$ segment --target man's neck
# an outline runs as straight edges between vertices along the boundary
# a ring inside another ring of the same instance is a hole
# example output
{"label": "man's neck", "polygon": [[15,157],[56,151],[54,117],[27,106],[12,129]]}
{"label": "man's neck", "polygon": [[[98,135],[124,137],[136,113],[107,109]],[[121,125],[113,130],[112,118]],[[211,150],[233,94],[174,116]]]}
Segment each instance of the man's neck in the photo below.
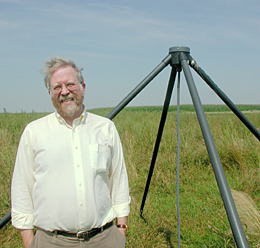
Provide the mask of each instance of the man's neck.
{"label": "man's neck", "polygon": [[80,109],[76,114],[75,112],[75,115],[71,117],[66,117],[62,116],[62,117],[66,122],[68,125],[73,126],[73,121],[81,116],[84,110],[84,105],[82,105]]}

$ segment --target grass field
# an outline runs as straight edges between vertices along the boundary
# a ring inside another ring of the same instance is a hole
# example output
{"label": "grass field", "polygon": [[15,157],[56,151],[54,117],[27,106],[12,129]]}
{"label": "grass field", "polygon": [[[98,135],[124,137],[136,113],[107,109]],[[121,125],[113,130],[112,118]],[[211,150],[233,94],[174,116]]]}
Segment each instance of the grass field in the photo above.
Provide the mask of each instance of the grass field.
{"label": "grass field", "polygon": [[[129,177],[130,191],[132,200],[127,237],[127,247],[177,247],[176,177],[176,161],[177,141],[176,118],[176,107],[171,105],[168,115],[152,179],[143,214],[145,221],[139,216],[139,212],[150,164],[160,118],[162,107],[130,107],[123,110],[114,120],[121,138]],[[236,247],[229,225],[205,145],[193,106],[181,106],[180,123],[181,142],[180,147],[180,207],[181,233],[181,247]],[[260,145],[258,140],[226,106],[209,105],[204,107],[207,118],[230,188],[234,194],[236,204],[244,229],[250,247],[260,247],[260,219],[259,215],[260,203],[260,176],[259,172],[260,162]],[[0,116],[0,219],[10,210],[10,189],[12,173],[18,144],[20,136],[26,124],[33,120],[46,115],[46,113],[19,113],[15,114],[3,113]],[[0,232],[0,239],[1,247],[21,247],[21,240],[17,231],[8,223]],[[243,105],[239,107],[256,128],[260,129],[260,106]],[[106,117],[111,109],[97,109],[89,111]]]}

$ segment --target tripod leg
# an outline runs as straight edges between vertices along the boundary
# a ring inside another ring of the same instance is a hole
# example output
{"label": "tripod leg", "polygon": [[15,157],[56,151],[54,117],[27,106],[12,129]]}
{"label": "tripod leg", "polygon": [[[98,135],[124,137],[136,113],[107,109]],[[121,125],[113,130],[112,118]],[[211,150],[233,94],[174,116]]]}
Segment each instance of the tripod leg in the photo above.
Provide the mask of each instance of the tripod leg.
{"label": "tripod leg", "polygon": [[11,219],[11,211],[9,211],[0,221],[0,229],[2,229]]}
{"label": "tripod leg", "polygon": [[186,56],[182,52],[180,55],[180,59],[183,70],[188,86],[199,122],[206,145],[210,158],[213,168],[218,185],[222,198],[226,211],[229,221],[236,243],[238,247],[249,247],[236,209],[229,187],[225,176],[223,168],[221,164],[209,126],[200,100],[198,93],[189,68]]}
{"label": "tripod leg", "polygon": [[201,77],[215,92],[226,104],[236,115],[244,124],[255,136],[260,142],[260,133],[258,130],[245,116],[236,106],[227,96],[224,92],[219,89],[218,87],[211,79],[198,65],[194,59],[191,60],[191,65],[192,67]]}
{"label": "tripod leg", "polygon": [[175,79],[176,77],[176,67],[173,67],[171,73],[171,74],[168,85],[166,96],[163,109],[159,126],[157,136],[155,145],[152,158],[149,172],[143,197],[141,205],[140,212],[141,217],[142,217],[143,209],[145,204],[146,198],[149,188],[149,187],[153,172],[157,156],[162,135],[166,119],[169,106],[172,93]]}
{"label": "tripod leg", "polygon": [[113,119],[129,102],[143,89],[148,85],[150,81],[151,81],[170,63],[172,55],[168,55],[150,74],[142,81],[116,106],[106,117],[110,119]]}

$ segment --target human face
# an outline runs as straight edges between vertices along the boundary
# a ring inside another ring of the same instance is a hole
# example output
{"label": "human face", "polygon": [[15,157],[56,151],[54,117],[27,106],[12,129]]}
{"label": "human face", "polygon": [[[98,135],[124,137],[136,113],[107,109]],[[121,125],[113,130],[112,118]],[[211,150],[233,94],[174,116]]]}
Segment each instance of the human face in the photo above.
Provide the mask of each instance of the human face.
{"label": "human face", "polygon": [[75,71],[71,66],[66,66],[57,69],[52,75],[50,79],[50,87],[53,87],[57,85],[61,85],[62,89],[60,93],[57,94],[52,92],[51,89],[49,92],[51,96],[52,102],[57,111],[65,120],[69,119],[72,120],[79,117],[82,113],[84,108],[83,103],[85,91],[85,83],[77,84],[76,90],[69,90],[63,85],[69,82],[76,82],[78,81],[76,76]]}

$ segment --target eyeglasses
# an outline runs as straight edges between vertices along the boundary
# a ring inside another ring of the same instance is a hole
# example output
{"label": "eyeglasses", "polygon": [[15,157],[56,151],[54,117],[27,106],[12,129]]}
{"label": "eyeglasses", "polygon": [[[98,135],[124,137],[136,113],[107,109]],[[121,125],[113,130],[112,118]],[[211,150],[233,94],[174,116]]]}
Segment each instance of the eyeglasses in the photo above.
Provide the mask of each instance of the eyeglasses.
{"label": "eyeglasses", "polygon": [[69,82],[62,84],[58,84],[51,87],[49,87],[49,90],[53,93],[58,94],[62,91],[62,87],[63,85],[70,91],[72,91],[76,90],[79,83],[80,82]]}

